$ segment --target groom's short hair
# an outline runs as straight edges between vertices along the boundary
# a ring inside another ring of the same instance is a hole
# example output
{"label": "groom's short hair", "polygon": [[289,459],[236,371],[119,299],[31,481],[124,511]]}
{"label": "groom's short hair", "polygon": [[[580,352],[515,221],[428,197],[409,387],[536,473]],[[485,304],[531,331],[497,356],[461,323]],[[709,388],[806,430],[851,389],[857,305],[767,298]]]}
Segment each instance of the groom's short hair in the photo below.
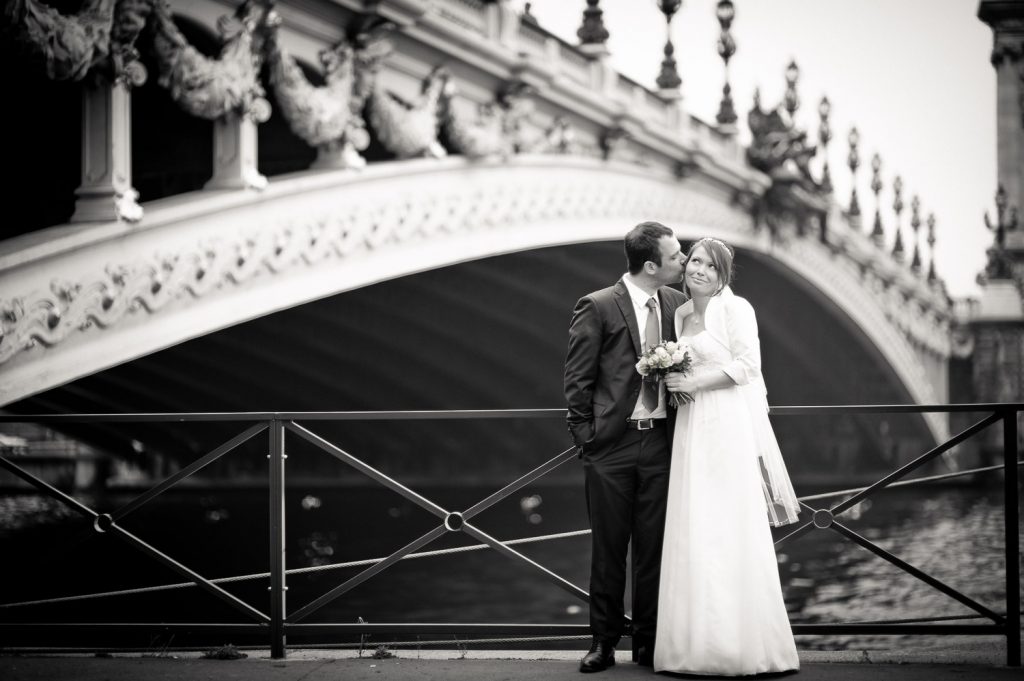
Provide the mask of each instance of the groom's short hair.
{"label": "groom's short hair", "polygon": [[659,241],[666,236],[675,238],[674,232],[659,222],[651,221],[646,221],[638,224],[625,236],[624,245],[628,272],[635,275],[641,271],[645,262],[650,261],[662,265]]}

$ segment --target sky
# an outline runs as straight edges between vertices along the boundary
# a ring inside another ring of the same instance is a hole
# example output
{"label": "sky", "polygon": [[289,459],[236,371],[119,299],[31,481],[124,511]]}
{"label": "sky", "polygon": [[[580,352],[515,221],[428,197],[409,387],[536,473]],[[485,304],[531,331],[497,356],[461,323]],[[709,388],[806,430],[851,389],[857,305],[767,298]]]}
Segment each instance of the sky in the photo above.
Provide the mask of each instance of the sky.
{"label": "sky", "polygon": [[[936,269],[954,299],[980,294],[974,277],[983,268],[992,238],[984,223],[983,213],[995,214],[994,197],[997,188],[995,72],[990,63],[992,30],[976,17],[979,0],[734,0],[736,14],[731,31],[738,48],[728,68],[743,141],[750,138],[745,123],[755,88],[760,88],[762,108],[773,108],[783,100],[786,66],[794,59],[799,68],[797,125],[817,141],[818,103],[824,94],[830,101],[832,138],[827,151],[837,201],[848,206],[851,183],[847,162],[847,131],[855,125],[860,135],[857,189],[866,228],[870,228],[874,213],[870,161],[876,151],[882,159],[880,203],[890,249],[894,238],[893,177],[900,174],[903,182],[903,237],[909,257],[913,247],[910,214],[911,196],[920,196],[922,223],[930,212],[936,217]],[[721,96],[725,70],[716,48],[720,30],[715,14],[716,0],[685,0],[673,19],[672,37],[681,78],[684,107],[688,113],[713,124]],[[654,88],[666,35],[665,19],[655,0],[601,0],[612,67],[643,85]],[[546,29],[575,44],[585,0],[533,0],[530,11]],[[930,255],[922,225],[920,239],[926,268]],[[820,169],[821,151],[811,167]]]}

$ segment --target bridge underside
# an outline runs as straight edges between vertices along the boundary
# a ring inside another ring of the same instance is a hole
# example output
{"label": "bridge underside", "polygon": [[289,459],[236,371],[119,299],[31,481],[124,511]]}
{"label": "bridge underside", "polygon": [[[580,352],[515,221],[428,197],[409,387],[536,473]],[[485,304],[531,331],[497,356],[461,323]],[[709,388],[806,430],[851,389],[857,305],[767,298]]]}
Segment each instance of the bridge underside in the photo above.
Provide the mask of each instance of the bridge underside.
{"label": "bridge underside", "polygon": [[[367,286],[237,325],[43,392],[6,407],[10,412],[293,411],[542,408],[562,408],[561,374],[569,315],[578,296],[611,283],[623,268],[621,241],[544,248],[477,260]],[[758,313],[770,404],[778,405],[912,402],[888,365],[840,311],[774,266],[767,256],[740,251],[735,289],[751,301]],[[503,421],[313,424],[312,428],[346,449],[395,474],[473,478],[503,477],[520,472],[569,445],[561,419]],[[773,422],[795,479],[806,481],[858,477],[921,452],[933,440],[920,415],[884,417],[773,417]],[[72,433],[121,457],[136,459],[158,474],[166,471],[160,462],[193,460],[242,428],[227,425],[117,424],[116,428],[80,428]],[[265,471],[262,439],[248,455],[224,464],[229,474]],[[291,474],[316,474],[328,457],[303,455],[297,444]]]}

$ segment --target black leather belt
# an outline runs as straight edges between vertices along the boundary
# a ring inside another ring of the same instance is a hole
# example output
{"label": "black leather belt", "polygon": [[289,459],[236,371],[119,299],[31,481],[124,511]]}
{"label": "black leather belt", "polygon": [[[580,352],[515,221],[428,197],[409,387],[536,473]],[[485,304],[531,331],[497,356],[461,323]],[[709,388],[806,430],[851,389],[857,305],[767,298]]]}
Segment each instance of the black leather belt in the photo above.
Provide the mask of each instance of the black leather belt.
{"label": "black leather belt", "polygon": [[639,430],[641,431],[653,429],[656,425],[663,423],[666,419],[659,419],[649,418],[647,419],[627,419],[627,427],[633,429]]}

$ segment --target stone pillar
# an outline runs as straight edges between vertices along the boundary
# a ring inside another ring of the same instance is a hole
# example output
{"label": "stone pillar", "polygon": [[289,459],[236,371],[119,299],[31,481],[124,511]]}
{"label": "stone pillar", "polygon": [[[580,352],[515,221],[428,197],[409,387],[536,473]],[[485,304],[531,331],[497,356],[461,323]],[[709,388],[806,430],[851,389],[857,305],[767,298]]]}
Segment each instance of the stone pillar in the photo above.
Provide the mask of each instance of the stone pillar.
{"label": "stone pillar", "polygon": [[[1024,394],[1024,230],[1018,221],[1014,222],[1012,212],[1024,208],[1024,58],[1024,3],[1019,0],[981,0],[977,16],[992,28],[994,37],[991,61],[997,73],[997,180],[1006,197],[997,195],[997,212],[995,221],[985,220],[995,235],[994,244],[988,249],[988,264],[979,277],[981,292],[979,300],[971,306],[967,326],[972,349],[970,360],[973,397],[978,402],[1018,402]],[[1003,442],[1000,429],[992,428],[983,437],[983,451],[992,463],[997,463]],[[1022,415],[1018,415],[1018,447],[1021,441]]]}
{"label": "stone pillar", "polygon": [[998,146],[997,155],[998,173],[997,180],[1007,191],[1008,205],[1024,213],[1024,3],[1017,0],[981,0],[978,11],[978,17],[992,28],[994,36],[991,60],[997,74],[997,132]]}
{"label": "stone pillar", "polygon": [[119,220],[138,221],[144,213],[137,202],[138,195],[131,185],[131,98],[129,86],[119,79],[112,83],[98,78],[89,78],[83,83],[82,116],[82,183],[76,191],[76,203],[71,222],[89,222]]}
{"label": "stone pillar", "polygon": [[205,189],[240,189],[245,188],[261,190],[267,186],[267,179],[257,170],[258,142],[256,123],[247,115],[233,112],[214,122],[214,171],[211,180],[205,185]]}

